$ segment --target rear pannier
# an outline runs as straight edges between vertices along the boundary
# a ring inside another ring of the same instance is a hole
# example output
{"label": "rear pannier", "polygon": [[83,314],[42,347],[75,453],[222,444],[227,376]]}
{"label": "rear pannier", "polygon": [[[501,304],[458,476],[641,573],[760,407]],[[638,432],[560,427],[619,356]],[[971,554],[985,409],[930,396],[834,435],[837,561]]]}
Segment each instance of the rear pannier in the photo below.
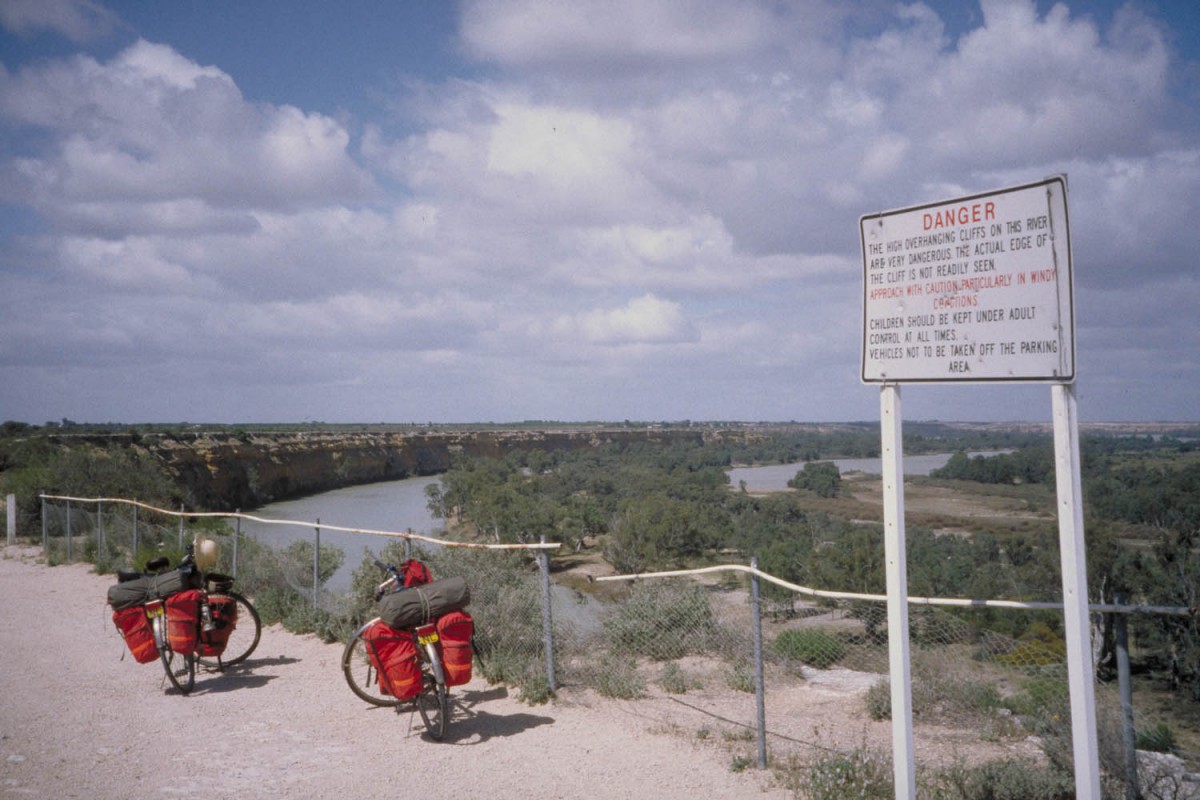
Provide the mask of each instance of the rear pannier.
{"label": "rear pannier", "polygon": [[419,694],[422,687],[422,677],[413,635],[407,632],[394,630],[381,620],[377,620],[366,629],[362,635],[372,665],[377,671],[380,690],[383,694],[391,695],[399,699],[409,699]]}
{"label": "rear pannier", "polygon": [[121,633],[130,652],[138,663],[147,663],[154,660],[158,657],[158,651],[154,641],[153,630],[144,610],[141,606],[113,611],[113,622],[117,629]]}
{"label": "rear pannier", "polygon": [[170,648],[176,653],[186,655],[196,652],[200,627],[200,603],[203,593],[199,590],[192,589],[171,595],[164,602],[167,621],[167,635]]}
{"label": "rear pannier", "polygon": [[400,590],[385,596],[380,602],[380,616],[385,623],[395,629],[409,628],[428,623],[450,612],[460,610],[469,604],[470,592],[463,577],[451,577]]}
{"label": "rear pannier", "polygon": [[447,686],[455,686],[468,683],[472,676],[472,652],[473,620],[466,612],[460,610],[450,612],[438,619],[437,625]]}
{"label": "rear pannier", "polygon": [[201,630],[200,638],[199,653],[202,657],[218,657],[222,655],[225,649],[229,638],[236,626],[237,620],[237,603],[233,597],[218,595],[209,595],[208,600],[212,621],[212,628],[208,630]]}

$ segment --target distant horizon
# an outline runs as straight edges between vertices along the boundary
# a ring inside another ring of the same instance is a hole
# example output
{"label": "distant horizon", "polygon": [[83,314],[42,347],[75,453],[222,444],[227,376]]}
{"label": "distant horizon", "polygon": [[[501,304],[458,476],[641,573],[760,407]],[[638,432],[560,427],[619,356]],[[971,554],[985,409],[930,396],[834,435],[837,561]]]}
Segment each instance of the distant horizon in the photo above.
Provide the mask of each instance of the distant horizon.
{"label": "distant horizon", "polygon": [[[641,420],[547,420],[527,419],[508,421],[485,420],[475,421],[334,422],[305,420],[293,422],[285,421],[239,422],[193,421],[85,422],[73,420],[32,423],[19,420],[3,420],[0,424],[14,423],[37,428],[129,428],[146,427],[165,428],[180,427],[199,428],[280,427],[284,428],[395,427],[413,428],[444,427],[517,427],[534,428],[552,426],[673,427],[726,426],[875,426],[880,420],[744,420],[734,419],[688,420],[649,419]],[[996,427],[1051,426],[1052,420],[978,420],[904,419],[903,423],[913,425],[977,426]],[[1080,427],[1157,427],[1166,429],[1200,427],[1199,420],[1079,420]]]}

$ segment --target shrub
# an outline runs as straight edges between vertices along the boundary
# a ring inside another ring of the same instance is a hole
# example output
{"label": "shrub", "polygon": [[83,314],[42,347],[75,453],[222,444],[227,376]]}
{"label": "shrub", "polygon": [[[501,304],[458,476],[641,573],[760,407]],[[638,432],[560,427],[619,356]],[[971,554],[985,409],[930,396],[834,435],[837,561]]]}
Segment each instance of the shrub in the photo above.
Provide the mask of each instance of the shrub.
{"label": "shrub", "polygon": [[976,767],[958,766],[935,774],[926,782],[925,795],[937,800],[1073,800],[1075,793],[1073,775],[1053,766],[1045,766],[1014,760],[1006,760],[987,763]]}
{"label": "shrub", "polygon": [[1173,731],[1166,723],[1160,723],[1150,728],[1136,731],[1136,745],[1137,749],[1155,752],[1169,753],[1175,750],[1177,744]]}
{"label": "shrub", "polygon": [[825,669],[839,661],[845,654],[846,648],[843,642],[831,634],[818,630],[789,630],[781,633],[776,639],[774,645],[777,652],[784,658],[797,661],[816,668]]}
{"label": "shrub", "polygon": [[794,769],[788,778],[789,788],[808,800],[889,800],[894,797],[891,758],[886,756],[874,754],[864,749],[859,749],[848,752],[833,754],[819,760],[806,769]]}
{"label": "shrub", "polygon": [[673,582],[636,586],[629,598],[614,609],[604,622],[605,633],[612,650],[617,653],[642,655],[658,661],[676,659],[691,653],[703,653],[709,647],[716,625],[708,595],[701,586]]}

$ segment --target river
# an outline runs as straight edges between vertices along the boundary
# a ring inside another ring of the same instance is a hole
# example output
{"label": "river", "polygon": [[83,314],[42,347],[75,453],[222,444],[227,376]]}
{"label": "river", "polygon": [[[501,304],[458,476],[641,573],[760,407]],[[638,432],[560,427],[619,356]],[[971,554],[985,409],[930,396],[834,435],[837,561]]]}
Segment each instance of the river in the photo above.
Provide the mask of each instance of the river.
{"label": "river", "polygon": [[[427,510],[426,487],[439,482],[436,477],[423,477],[355,486],[288,501],[269,504],[249,513],[258,517],[307,523],[303,525],[264,524],[250,520],[242,520],[242,532],[274,548],[281,548],[297,539],[313,540],[316,521],[321,523],[321,544],[339,547],[345,554],[345,563],[329,581],[328,588],[342,591],[349,586],[351,573],[362,561],[364,548],[376,554],[387,541],[385,537],[331,530],[326,526],[399,532],[438,536],[442,523]],[[803,463],[792,464],[733,468],[729,472],[731,486],[738,488],[743,480],[748,491],[787,490],[787,482],[803,468]],[[947,462],[952,454],[905,456],[904,469],[906,475],[927,475]],[[841,472],[858,471],[877,474],[881,472],[880,458],[868,459],[830,459]],[[995,453],[971,453],[970,455],[991,455]]]}

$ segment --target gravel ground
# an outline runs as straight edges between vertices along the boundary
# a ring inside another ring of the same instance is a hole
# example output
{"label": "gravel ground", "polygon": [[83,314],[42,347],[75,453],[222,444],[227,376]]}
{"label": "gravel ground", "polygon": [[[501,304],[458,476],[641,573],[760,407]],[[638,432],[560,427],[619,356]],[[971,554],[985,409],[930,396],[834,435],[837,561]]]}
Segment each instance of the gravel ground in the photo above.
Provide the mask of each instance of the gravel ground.
{"label": "gravel ground", "polygon": [[269,626],[251,659],[223,674],[199,671],[194,692],[187,697],[165,689],[160,663],[138,664],[127,654],[104,599],[114,577],[95,575],[86,564],[46,568],[36,548],[9,546],[0,553],[0,797],[73,798],[341,798],[359,800],[404,797],[414,792],[426,798],[680,798],[789,798],[791,793],[773,785],[769,772],[750,769],[735,773],[720,742],[701,742],[653,712],[654,704],[597,701],[591,695],[564,696],[547,705],[530,706],[479,679],[453,691],[456,704],[444,743],[425,739],[418,714],[369,707],[350,694],[339,669],[341,647]]}

